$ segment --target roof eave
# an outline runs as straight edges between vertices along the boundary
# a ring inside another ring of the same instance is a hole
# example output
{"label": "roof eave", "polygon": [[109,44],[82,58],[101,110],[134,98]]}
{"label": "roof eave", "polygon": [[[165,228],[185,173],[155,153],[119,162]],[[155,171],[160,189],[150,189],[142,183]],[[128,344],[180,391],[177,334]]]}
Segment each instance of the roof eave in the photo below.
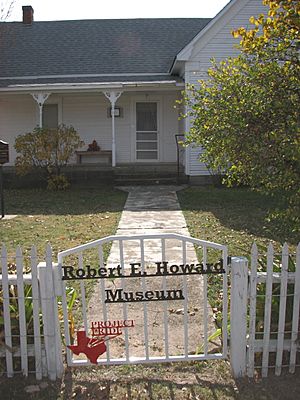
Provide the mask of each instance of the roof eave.
{"label": "roof eave", "polygon": [[216,24],[217,24],[219,20],[223,17],[223,15],[227,13],[230,8],[239,0],[231,0],[206,26],[179,52],[175,58],[172,66],[170,71],[171,75],[176,70],[178,62],[185,62],[189,60],[192,54],[193,49],[196,42],[206,35],[209,30]]}

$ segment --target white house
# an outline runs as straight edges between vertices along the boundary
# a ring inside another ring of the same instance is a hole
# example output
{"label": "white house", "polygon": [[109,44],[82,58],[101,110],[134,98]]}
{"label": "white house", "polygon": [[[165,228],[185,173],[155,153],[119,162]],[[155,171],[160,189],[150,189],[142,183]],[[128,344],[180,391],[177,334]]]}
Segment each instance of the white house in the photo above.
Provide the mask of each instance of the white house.
{"label": "white house", "polygon": [[[101,156],[85,157],[84,152],[80,161],[84,163],[111,163],[112,167],[129,165],[161,168],[165,165],[176,167],[177,153],[175,134],[184,134],[189,128],[189,120],[179,121],[175,103],[187,83],[197,83],[197,79],[204,78],[212,57],[220,60],[235,54],[237,41],[231,36],[231,31],[241,26],[250,26],[249,17],[267,11],[260,0],[231,0],[214,19],[200,18],[55,21],[43,22],[34,21],[32,6],[23,6],[23,22],[4,22],[0,24],[0,139],[10,143],[10,165],[13,165],[16,156],[13,145],[17,135],[30,131],[36,126],[56,126],[60,123],[72,125],[77,129],[86,145],[82,150],[86,150],[88,144],[96,140],[102,151]],[[200,148],[188,147],[182,159],[185,174],[193,180],[209,175],[209,171],[199,160]]]}

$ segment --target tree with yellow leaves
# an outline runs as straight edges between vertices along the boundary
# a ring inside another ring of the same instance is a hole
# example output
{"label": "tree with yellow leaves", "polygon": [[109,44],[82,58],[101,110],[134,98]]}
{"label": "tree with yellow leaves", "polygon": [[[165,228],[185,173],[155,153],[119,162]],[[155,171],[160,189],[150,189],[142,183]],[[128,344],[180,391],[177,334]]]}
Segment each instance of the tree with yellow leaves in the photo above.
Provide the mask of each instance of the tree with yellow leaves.
{"label": "tree with yellow leaves", "polygon": [[187,135],[187,143],[195,143],[205,147],[205,152],[202,158],[212,170],[223,172],[227,185],[244,184],[267,193],[281,193],[287,204],[285,213],[286,220],[296,229],[300,229],[300,65],[299,58],[300,42],[299,38],[300,26],[300,2],[296,0],[264,0],[263,3],[269,7],[268,14],[250,18],[253,29],[246,29],[242,27],[232,34],[236,37],[240,37],[240,56],[226,60],[218,64],[214,63],[208,73],[210,78],[206,81],[200,81],[200,88],[189,87],[185,94],[184,102],[188,107],[193,124]]}

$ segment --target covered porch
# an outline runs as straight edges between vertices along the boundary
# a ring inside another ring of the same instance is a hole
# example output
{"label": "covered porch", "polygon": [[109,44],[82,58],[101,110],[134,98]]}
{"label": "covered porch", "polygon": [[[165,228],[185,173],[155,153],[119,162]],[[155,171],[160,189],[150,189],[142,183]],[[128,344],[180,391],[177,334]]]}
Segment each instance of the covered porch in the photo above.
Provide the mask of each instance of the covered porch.
{"label": "covered porch", "polygon": [[[78,132],[85,144],[74,156],[71,161],[71,166],[82,169],[99,169],[114,168],[117,172],[121,170],[135,172],[140,171],[152,171],[157,172],[167,170],[177,173],[179,160],[180,165],[184,165],[184,158],[181,151],[179,158],[175,135],[181,134],[185,131],[183,122],[179,120],[179,111],[175,106],[177,100],[181,98],[182,83],[173,80],[169,81],[111,84],[90,84],[58,85],[29,85],[14,85],[9,88],[2,100],[2,111],[5,122],[6,130],[0,133],[10,144],[10,159],[13,166],[16,155],[13,145],[17,135],[33,130],[35,126],[54,128],[59,124],[72,125]],[[92,151],[88,151],[90,146],[95,141],[98,147]],[[2,96],[0,92],[0,102]]]}

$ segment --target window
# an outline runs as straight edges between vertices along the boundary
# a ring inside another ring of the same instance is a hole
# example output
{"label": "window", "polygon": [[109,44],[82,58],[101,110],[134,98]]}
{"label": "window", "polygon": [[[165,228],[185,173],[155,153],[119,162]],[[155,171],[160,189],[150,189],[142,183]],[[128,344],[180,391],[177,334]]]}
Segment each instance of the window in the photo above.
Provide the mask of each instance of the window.
{"label": "window", "polygon": [[53,129],[58,127],[58,104],[45,104],[43,107],[42,120],[42,124],[43,128],[51,128]]}

